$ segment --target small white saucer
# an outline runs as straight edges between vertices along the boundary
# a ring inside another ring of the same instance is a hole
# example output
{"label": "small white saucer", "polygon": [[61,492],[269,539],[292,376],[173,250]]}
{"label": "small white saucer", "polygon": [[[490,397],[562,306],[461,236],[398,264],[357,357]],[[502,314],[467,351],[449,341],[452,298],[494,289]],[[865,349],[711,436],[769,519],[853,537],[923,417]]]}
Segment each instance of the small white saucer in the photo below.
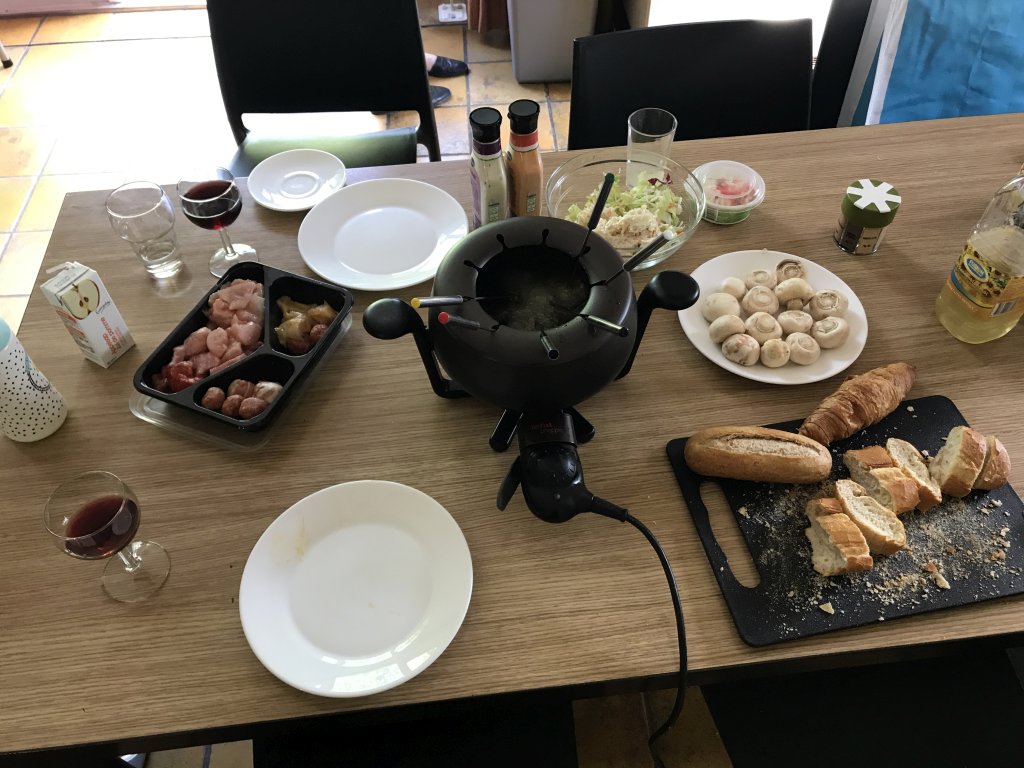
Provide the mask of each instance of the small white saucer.
{"label": "small white saucer", "polygon": [[259,204],[272,210],[290,212],[309,210],[320,201],[344,186],[346,179],[346,168],[340,159],[326,152],[312,149],[295,149],[276,154],[259,163],[248,176],[248,189],[254,200]]}

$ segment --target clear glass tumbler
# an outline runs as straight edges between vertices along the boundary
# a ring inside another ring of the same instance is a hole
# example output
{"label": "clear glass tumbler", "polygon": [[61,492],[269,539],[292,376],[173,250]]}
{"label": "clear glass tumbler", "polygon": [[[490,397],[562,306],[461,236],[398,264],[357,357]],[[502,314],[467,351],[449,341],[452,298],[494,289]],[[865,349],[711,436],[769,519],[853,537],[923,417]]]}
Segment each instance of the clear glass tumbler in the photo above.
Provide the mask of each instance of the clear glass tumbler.
{"label": "clear glass tumbler", "polygon": [[108,196],[105,206],[113,230],[120,237],[130,243],[150,275],[158,279],[169,278],[178,273],[182,266],[174,229],[174,208],[169,198],[160,186],[151,182],[135,181],[118,187]]}

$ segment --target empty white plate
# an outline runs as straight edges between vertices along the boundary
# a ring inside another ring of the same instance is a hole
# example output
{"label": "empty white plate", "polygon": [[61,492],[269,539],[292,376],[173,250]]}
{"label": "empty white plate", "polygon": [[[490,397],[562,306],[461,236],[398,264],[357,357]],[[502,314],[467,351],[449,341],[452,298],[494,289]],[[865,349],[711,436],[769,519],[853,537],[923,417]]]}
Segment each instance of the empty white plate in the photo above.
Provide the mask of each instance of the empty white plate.
{"label": "empty white plate", "polygon": [[264,160],[253,169],[248,178],[248,190],[258,204],[273,210],[288,212],[309,210],[322,200],[344,186],[346,178],[346,169],[341,160],[327,152],[311,149],[295,149],[276,154]]}
{"label": "empty white plate", "polygon": [[241,581],[239,604],[242,627],[250,647],[267,669],[284,682],[309,693],[330,697],[356,697],[390,689],[418,675],[442,653],[458,632],[469,606],[473,577],[470,553],[459,525],[438,502],[414,488],[386,481],[358,481],[328,487],[301,500],[281,514],[260,537],[248,558]]}
{"label": "empty white plate", "polygon": [[359,182],[336,192],[317,204],[304,218],[298,233],[298,247],[306,266],[325,279],[348,288],[366,290],[393,290],[418,284],[433,277],[443,257],[468,231],[467,216],[461,205],[448,193],[427,183],[408,179],[381,179]]}

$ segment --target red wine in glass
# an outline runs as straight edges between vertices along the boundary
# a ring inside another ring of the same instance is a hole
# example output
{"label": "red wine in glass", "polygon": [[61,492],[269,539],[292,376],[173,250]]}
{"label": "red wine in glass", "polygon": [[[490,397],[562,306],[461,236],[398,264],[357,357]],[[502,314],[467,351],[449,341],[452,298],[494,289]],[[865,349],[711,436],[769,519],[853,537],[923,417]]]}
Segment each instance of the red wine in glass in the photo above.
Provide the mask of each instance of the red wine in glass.
{"label": "red wine in glass", "polygon": [[136,602],[148,598],[164,585],[170,570],[170,558],[165,549],[155,542],[134,539],[140,524],[141,510],[138,498],[129,486],[114,474],[102,471],[90,471],[72,477],[59,484],[49,496],[43,510],[44,526],[60,549],[73,557],[83,560],[108,560],[101,579],[104,590],[113,599],[124,602]]}
{"label": "red wine in glass", "polygon": [[242,208],[242,196],[239,186],[229,170],[217,166],[198,170],[180,179],[176,187],[183,214],[193,223],[202,228],[215,231],[220,235],[222,246],[210,258],[210,272],[217,277],[223,276],[230,267],[242,261],[259,261],[256,249],[249,245],[232,243],[227,229],[240,215]]}
{"label": "red wine in glass", "polygon": [[65,546],[70,555],[86,559],[102,559],[118,552],[133,539],[139,527],[140,517],[138,506],[133,500],[119,496],[110,495],[94,499],[83,506],[70,519],[65,528],[66,541]]}
{"label": "red wine in glass", "polygon": [[190,187],[181,198],[182,211],[187,218],[195,224],[205,229],[218,230],[231,224],[237,219],[241,211],[242,204],[240,191],[234,181],[220,180],[212,180],[198,183]]}

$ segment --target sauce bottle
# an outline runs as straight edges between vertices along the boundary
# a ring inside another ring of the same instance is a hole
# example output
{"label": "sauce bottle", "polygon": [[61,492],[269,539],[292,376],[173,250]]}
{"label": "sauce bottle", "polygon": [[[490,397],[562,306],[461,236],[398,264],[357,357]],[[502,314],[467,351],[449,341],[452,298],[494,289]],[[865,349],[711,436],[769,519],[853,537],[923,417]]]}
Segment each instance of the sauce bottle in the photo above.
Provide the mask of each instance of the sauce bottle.
{"label": "sauce bottle", "polygon": [[495,108],[483,107],[474,110],[469,114],[473,141],[470,168],[474,215],[474,228],[508,218],[508,174],[501,148],[500,131],[502,116]]}
{"label": "sauce bottle", "polygon": [[936,301],[935,310],[939,321],[955,338],[968,343],[983,343],[1002,337],[1015,327],[1024,313],[1024,198],[1024,174],[1010,181],[998,191],[975,226],[961,255],[955,264]]}
{"label": "sauce bottle", "polygon": [[527,216],[540,215],[541,187],[543,174],[542,163],[539,151],[538,121],[540,109],[537,102],[525,98],[512,102],[509,107],[508,116],[510,123],[510,147],[508,155],[508,169],[510,180],[510,211],[512,216]]}

